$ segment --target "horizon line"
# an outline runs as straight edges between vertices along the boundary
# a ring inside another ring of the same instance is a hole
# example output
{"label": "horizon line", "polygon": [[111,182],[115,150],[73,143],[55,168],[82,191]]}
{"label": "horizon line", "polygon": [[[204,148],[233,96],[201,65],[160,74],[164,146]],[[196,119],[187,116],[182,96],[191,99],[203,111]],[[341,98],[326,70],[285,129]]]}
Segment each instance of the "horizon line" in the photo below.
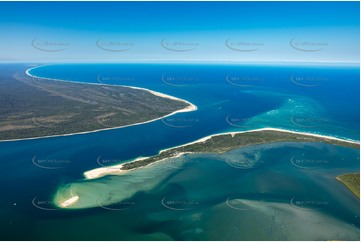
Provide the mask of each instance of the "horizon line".
{"label": "horizon line", "polygon": [[5,60],[0,60],[0,64],[256,64],[254,65],[260,64],[289,65],[295,65],[299,64],[306,65],[331,65],[354,66],[360,66],[360,61],[295,61],[291,60],[277,61],[264,60],[258,61],[248,61],[226,60],[204,60],[202,59],[182,60],[148,59],[139,59],[137,60],[53,60],[49,61],[43,60]]}

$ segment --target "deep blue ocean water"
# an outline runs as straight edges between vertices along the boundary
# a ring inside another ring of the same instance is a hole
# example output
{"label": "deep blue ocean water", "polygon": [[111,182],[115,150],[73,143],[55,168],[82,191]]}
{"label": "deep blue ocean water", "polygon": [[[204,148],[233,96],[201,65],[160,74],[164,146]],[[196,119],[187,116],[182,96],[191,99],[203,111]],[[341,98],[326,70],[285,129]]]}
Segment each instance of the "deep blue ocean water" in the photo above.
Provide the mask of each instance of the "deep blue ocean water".
{"label": "deep blue ocean water", "polygon": [[[72,65],[55,65],[38,68],[31,71],[32,75],[88,83],[98,83],[142,87],[157,91],[188,100],[199,107],[199,111],[175,116],[172,125],[177,126],[187,126],[190,131],[193,127],[197,127],[197,132],[189,132],[188,138],[190,133],[195,133],[199,137],[203,137],[202,128],[208,128],[205,133],[215,133],[230,129],[234,130],[251,129],[259,127],[281,127],[296,130],[318,133],[352,139],[359,140],[359,67],[301,67],[265,66],[208,65],[145,64],[110,64]],[[253,120],[257,120],[257,124],[248,124]],[[270,111],[274,113],[266,115]],[[231,124],[227,122],[227,117]],[[187,131],[182,129],[182,133]]]}
{"label": "deep blue ocean water", "polygon": [[[238,131],[266,127],[273,127],[328,135],[348,139],[359,140],[359,98],[359,69],[352,67],[236,66],[229,65],[122,64],[74,64],[70,65],[52,65],[33,69],[30,73],[36,76],[88,83],[134,86],[147,88],[187,100],[199,107],[197,111],[178,114],[146,124],[82,135],[0,143],[0,150],[2,190],[6,196],[1,201],[1,224],[6,238],[23,239],[102,239],[111,240],[134,239],[228,239],[232,240],[269,239],[315,239],[359,239],[359,200],[335,180],[335,176],[343,173],[359,171],[359,150],[319,144],[299,144],[285,143],[252,147],[226,153],[223,157],[209,154],[191,155],[150,166],[126,176],[111,176],[95,180],[84,181],[82,175],[84,171],[99,167],[99,161],[108,161],[112,164],[119,163],[141,156],[156,155],[160,150],[193,141],[208,135],[230,131]],[[52,198],[59,191],[69,191],[69,187],[86,197],[79,204],[93,203],[92,209],[78,210],[54,210]],[[63,161],[59,169],[44,169],[33,164],[38,159]],[[98,196],[109,201],[105,209],[93,205]],[[315,226],[314,221],[323,223],[316,232],[304,233]],[[27,233],[16,233],[21,228]],[[219,237],[226,233],[230,237]],[[128,199],[129,203],[119,203]]]}

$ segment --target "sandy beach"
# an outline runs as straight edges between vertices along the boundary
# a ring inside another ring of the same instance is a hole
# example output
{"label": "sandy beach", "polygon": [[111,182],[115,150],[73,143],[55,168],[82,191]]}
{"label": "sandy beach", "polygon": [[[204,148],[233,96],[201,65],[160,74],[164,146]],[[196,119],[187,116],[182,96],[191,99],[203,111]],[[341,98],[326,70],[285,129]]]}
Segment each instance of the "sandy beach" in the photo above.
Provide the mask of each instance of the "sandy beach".
{"label": "sandy beach", "polygon": [[69,199],[65,201],[60,204],[62,208],[63,207],[64,208],[69,206],[77,202],[79,198],[79,196],[74,196]]}
{"label": "sandy beach", "polygon": [[[121,175],[131,171],[134,170],[142,168],[143,166],[136,168],[132,169],[122,170],[124,163],[122,164],[106,167],[98,168],[87,171],[83,173],[84,176],[87,180],[99,178],[108,175]],[[174,158],[183,156],[184,154],[188,154],[192,152],[181,152],[176,155],[177,156],[169,157],[170,158]],[[148,158],[150,157],[141,157],[134,160],[125,163],[135,162],[143,160]],[[148,164],[151,165],[165,160],[169,158],[164,158]]]}
{"label": "sandy beach", "polygon": [[[29,76],[29,77],[41,79],[54,81],[61,82],[67,82],[83,84],[88,85],[92,85],[111,86],[118,86],[130,88],[138,90],[141,90],[149,92],[154,95],[157,96],[183,102],[184,102],[190,105],[189,106],[183,109],[176,111],[172,114],[180,112],[185,112],[197,110],[197,107],[193,104],[186,100],[179,98],[166,94],[161,93],[159,92],[144,88],[131,86],[123,85],[115,85],[99,83],[87,83],[74,81],[64,80],[52,78],[44,78],[35,76],[29,73],[32,70],[43,66],[37,66],[26,70],[25,74]],[[48,66],[49,65],[44,65],[44,66]]]}
{"label": "sandy beach", "polygon": [[[282,129],[276,128],[262,128],[258,129],[245,131],[229,132],[221,133],[207,136],[192,142],[162,150],[158,154],[158,155],[166,151],[177,148],[197,143],[201,143],[207,141],[207,140],[217,136],[230,134],[233,138],[236,134],[245,133],[265,131],[275,131],[288,133],[299,134],[307,136],[310,136],[333,140],[341,141],[354,144],[359,144],[358,141],[342,139],[330,136],[316,134],[304,132],[300,132]],[[122,166],[126,163],[119,165],[110,166],[106,168],[98,168],[85,172],[84,175],[87,179],[94,179],[108,175],[120,175],[133,170],[142,168],[143,166],[128,170],[121,170]],[[170,157],[148,164],[149,165],[171,158],[180,157],[188,152],[180,152],[176,156]],[[150,157],[142,157],[126,162],[127,163],[135,162],[149,158]]]}
{"label": "sandy beach", "polygon": [[[172,96],[158,92],[143,88],[134,87],[130,86],[118,85],[107,85],[110,86],[120,86],[135,89],[146,91],[156,96],[184,102],[188,104],[188,106],[182,109],[173,112],[164,116],[154,119],[142,122],[126,125],[100,129],[89,131],[80,132],[58,135],[53,135],[37,137],[25,138],[19,139],[1,140],[0,142],[7,142],[16,141],[29,140],[47,138],[66,136],[85,134],[102,131],[123,128],[131,126],[139,125],[152,122],[158,120],[171,116],[178,113],[187,112],[191,112],[197,110],[197,106],[193,104],[186,100],[185,100]],[[57,79],[47,78],[43,78],[34,76],[29,73],[31,70],[39,67],[35,67],[28,69],[26,72],[27,75],[33,78],[37,78],[54,81],[65,82],[69,82],[82,84],[89,85],[104,85],[106,84],[76,82]]]}
{"label": "sandy beach", "polygon": [[128,172],[128,170],[124,170],[120,169],[124,166],[121,164],[119,165],[117,165],[106,167],[97,168],[83,173],[86,179],[93,179],[101,177],[107,175],[111,174],[113,175],[117,175]]}
{"label": "sandy beach", "polygon": [[167,150],[193,144],[203,142],[213,137],[230,134],[233,138],[235,134],[246,133],[255,132],[266,131],[276,131],[290,133],[305,135],[310,136],[323,138],[327,139],[334,140],[342,141],[355,144],[359,144],[360,142],[359,141],[343,139],[331,136],[322,135],[318,134],[303,132],[289,130],[277,128],[259,128],[261,129],[248,130],[244,131],[226,132],[207,136],[192,142],[182,145],[181,145],[166,149],[160,151],[160,153]]}

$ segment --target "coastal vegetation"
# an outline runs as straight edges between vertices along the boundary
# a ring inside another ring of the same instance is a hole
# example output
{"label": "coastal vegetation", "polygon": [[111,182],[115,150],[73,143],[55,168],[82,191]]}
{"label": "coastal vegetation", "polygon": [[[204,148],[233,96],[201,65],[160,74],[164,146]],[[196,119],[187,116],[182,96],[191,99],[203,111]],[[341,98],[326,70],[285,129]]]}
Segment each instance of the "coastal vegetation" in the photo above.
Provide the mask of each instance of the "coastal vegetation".
{"label": "coastal vegetation", "polygon": [[57,81],[30,77],[25,74],[26,67],[18,65],[9,65],[1,71],[0,82],[0,140],[9,140],[79,133],[125,126],[157,119],[188,107],[189,103],[179,100],[171,99],[155,95],[149,91],[120,86],[98,85]]}
{"label": "coastal vegetation", "polygon": [[346,186],[353,194],[359,198],[360,198],[360,173],[352,173],[350,174],[345,174],[337,176],[336,179]]}
{"label": "coastal vegetation", "polygon": [[242,147],[261,144],[280,142],[320,142],[335,145],[355,148],[359,148],[359,144],[354,142],[350,142],[337,139],[333,139],[321,136],[304,134],[300,133],[268,129],[237,133],[231,133],[212,136],[201,141],[178,147],[166,150],[155,156],[123,164],[121,170],[126,170],[138,168],[163,159],[177,156],[183,153],[222,153]]}

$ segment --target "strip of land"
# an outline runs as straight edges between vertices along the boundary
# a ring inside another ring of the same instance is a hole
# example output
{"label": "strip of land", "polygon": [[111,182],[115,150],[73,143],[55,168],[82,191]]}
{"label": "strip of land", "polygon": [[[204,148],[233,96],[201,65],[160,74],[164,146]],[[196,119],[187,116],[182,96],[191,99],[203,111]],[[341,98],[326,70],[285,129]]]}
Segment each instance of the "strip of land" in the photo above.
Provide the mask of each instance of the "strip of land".
{"label": "strip of land", "polygon": [[352,173],[350,174],[345,174],[337,176],[336,179],[346,186],[353,194],[359,198],[360,198],[360,173]]}
{"label": "strip of land", "polygon": [[88,133],[147,123],[181,112],[187,112],[197,110],[196,106],[185,100],[143,88],[71,82],[53,79],[48,79],[31,76],[25,65],[7,65],[1,66],[0,81],[1,86],[0,93],[0,141],[10,141]]}
{"label": "strip of land", "polygon": [[255,130],[236,132],[225,133],[208,136],[196,141],[183,145],[160,151],[158,155],[150,157],[142,157],[132,161],[122,164],[94,169],[84,173],[84,176],[88,179],[98,178],[107,175],[120,175],[130,170],[137,169],[162,160],[181,156],[188,153],[222,153],[239,148],[254,145],[279,142],[318,142],[340,146],[355,148],[361,147],[358,141],[345,140],[334,137],[308,133],[291,131],[287,130],[271,128],[264,128]]}

